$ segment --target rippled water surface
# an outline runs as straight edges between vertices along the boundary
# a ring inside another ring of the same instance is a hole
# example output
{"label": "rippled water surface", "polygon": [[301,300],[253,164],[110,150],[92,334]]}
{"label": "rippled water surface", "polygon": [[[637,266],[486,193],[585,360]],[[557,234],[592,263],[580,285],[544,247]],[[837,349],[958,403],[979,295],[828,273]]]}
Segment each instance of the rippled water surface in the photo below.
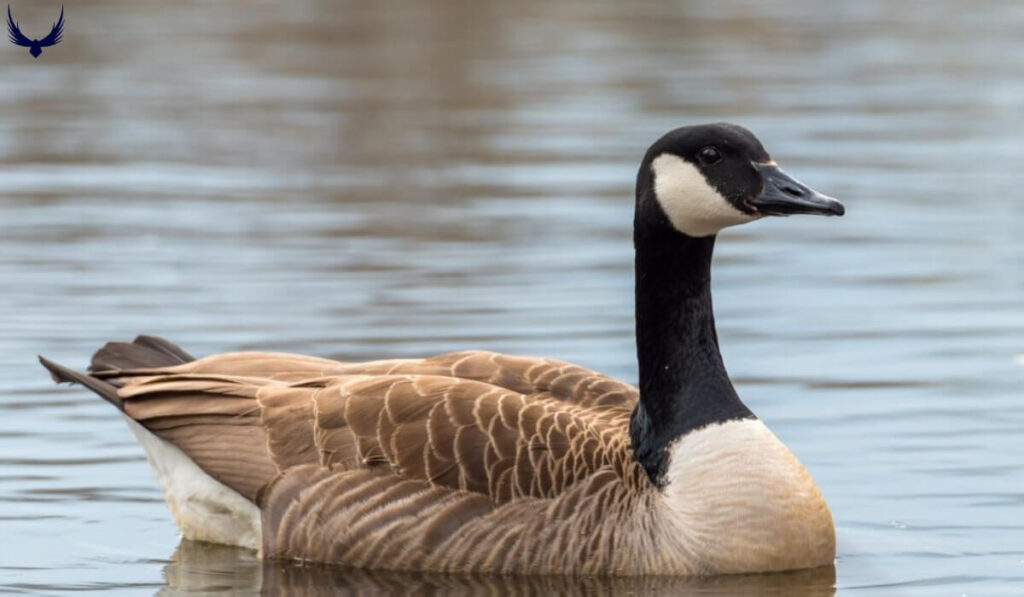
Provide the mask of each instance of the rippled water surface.
{"label": "rippled water surface", "polygon": [[[65,41],[33,61],[25,48],[2,47],[0,120],[0,592],[136,594],[228,589],[305,594],[429,591],[436,593],[785,594],[1013,595],[1024,592],[1024,50],[1024,5],[1012,2],[584,2],[139,2],[102,0],[68,5]],[[141,451],[112,408],[80,388],[55,387],[34,360],[37,353],[80,367],[101,343],[145,332],[169,337],[196,354],[251,348],[294,351],[352,359],[424,355],[471,347],[565,358],[633,381],[631,217],[635,166],[651,140],[676,125],[713,120],[736,120],[755,130],[779,162],[811,185],[846,200],[848,216],[762,221],[720,236],[714,294],[725,360],[743,398],[791,447],[817,479],[836,518],[840,550],[834,570],[707,581],[471,578],[389,575],[259,563],[250,552],[180,542]],[[14,5],[23,29],[40,34],[56,17],[59,1]]]}

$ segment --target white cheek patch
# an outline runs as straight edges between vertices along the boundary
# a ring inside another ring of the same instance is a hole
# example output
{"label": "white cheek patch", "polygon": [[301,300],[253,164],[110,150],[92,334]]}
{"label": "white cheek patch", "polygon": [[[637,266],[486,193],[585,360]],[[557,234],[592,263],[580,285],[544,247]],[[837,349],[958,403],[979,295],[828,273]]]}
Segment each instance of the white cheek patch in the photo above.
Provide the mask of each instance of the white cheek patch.
{"label": "white cheek patch", "polygon": [[756,220],[758,216],[746,214],[734,207],[710,185],[699,170],[692,164],[675,155],[669,154],[661,154],[652,161],[655,193],[660,205],[674,227],[685,234],[695,237],[703,237],[716,234],[723,228]]}

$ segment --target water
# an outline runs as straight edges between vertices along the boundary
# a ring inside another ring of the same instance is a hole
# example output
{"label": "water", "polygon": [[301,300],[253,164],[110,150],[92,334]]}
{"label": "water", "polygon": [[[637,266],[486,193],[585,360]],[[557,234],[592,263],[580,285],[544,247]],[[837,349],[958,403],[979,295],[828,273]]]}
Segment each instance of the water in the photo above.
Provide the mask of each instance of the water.
{"label": "water", "polygon": [[[1024,591],[1024,308],[1023,175],[1024,5],[960,1],[823,3],[779,2],[337,2],[97,2],[69,4],[65,41],[33,61],[24,48],[4,47],[0,115],[0,593],[178,594],[194,590],[383,594],[415,588],[432,593],[787,594],[1012,595]],[[649,142],[671,127],[710,120],[736,120],[755,130],[779,162],[810,185],[846,200],[848,216],[763,221],[722,234],[716,259],[715,297],[724,357],[743,398],[803,460],[828,498],[838,526],[839,554],[834,570],[696,582],[676,579],[460,579],[261,564],[247,551],[181,543],[139,448],[110,407],[80,388],[55,388],[34,360],[37,353],[80,367],[101,343],[143,332],[167,336],[197,354],[242,349],[286,350],[351,359],[425,355],[471,347],[568,359],[633,380],[631,212],[635,166]],[[38,35],[57,17],[58,1],[13,7],[25,32]]]}

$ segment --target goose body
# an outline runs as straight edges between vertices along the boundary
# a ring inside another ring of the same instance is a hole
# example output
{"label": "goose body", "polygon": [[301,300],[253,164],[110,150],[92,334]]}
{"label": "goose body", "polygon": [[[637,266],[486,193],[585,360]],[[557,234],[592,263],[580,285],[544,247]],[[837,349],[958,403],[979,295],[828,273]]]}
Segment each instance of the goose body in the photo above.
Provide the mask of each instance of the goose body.
{"label": "goose body", "polygon": [[832,519],[823,497],[798,459],[739,401],[720,360],[710,300],[710,265],[715,236],[722,227],[789,212],[842,214],[841,204],[808,189],[777,168],[751,133],[735,125],[715,124],[673,130],[649,148],[638,174],[635,228],[639,388],[563,361],[470,350],[427,358],[352,363],[290,354],[243,352],[195,358],[163,339],[141,336],[131,343],[110,343],[94,354],[89,373],[80,373],[42,359],[56,380],[83,383],[120,409],[148,455],[174,519],[185,537],[258,549],[262,557],[306,560],[385,569],[534,574],[701,575],[799,569],[831,564],[835,549]]}

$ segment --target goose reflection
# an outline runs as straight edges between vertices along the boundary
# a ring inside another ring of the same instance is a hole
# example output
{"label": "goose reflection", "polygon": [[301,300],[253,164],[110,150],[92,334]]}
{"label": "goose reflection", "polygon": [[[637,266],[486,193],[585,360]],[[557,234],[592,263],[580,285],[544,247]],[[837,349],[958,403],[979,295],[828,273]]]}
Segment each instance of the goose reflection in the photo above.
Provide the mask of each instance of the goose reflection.
{"label": "goose reflection", "polygon": [[523,596],[576,595],[585,596],[654,595],[677,596],[702,595],[785,595],[797,597],[829,597],[835,594],[835,566],[784,573],[724,576],[708,578],[686,578],[662,576],[631,577],[495,576],[397,572],[331,567],[290,562],[261,561],[253,551],[229,546],[182,540],[164,570],[166,586],[157,595],[167,596],[190,592],[213,592],[233,594],[292,595],[314,596],[415,594]]}

